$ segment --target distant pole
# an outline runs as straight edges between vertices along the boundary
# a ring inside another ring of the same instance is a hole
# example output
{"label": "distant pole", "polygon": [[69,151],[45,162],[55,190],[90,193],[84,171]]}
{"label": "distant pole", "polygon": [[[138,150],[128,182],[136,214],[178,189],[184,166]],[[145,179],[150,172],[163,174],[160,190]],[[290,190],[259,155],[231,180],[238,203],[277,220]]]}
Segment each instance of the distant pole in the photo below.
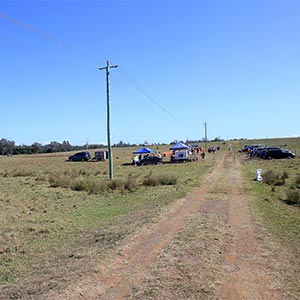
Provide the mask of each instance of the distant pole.
{"label": "distant pole", "polygon": [[113,177],[113,160],[111,143],[110,138],[110,91],[109,87],[110,79],[110,68],[115,68],[119,67],[117,65],[111,66],[110,65],[108,59],[107,61],[107,65],[104,67],[99,68],[99,70],[106,70],[106,81],[107,101],[107,136],[108,146],[109,166],[109,178],[112,179]]}
{"label": "distant pole", "polygon": [[206,150],[204,151],[207,151],[207,122],[204,123],[205,129],[205,146]]}

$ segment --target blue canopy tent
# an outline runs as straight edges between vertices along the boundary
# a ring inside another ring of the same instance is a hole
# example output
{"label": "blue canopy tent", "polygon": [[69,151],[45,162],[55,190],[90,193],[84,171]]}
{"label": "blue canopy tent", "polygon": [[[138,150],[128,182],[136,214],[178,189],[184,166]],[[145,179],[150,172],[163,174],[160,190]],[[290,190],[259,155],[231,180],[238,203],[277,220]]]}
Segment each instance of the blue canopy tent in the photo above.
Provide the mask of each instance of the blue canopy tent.
{"label": "blue canopy tent", "polygon": [[146,147],[143,147],[133,152],[133,154],[146,154],[155,152],[155,151],[151,149]]}
{"label": "blue canopy tent", "polygon": [[179,142],[177,143],[170,148],[170,150],[176,150],[187,149],[190,147],[180,142]]}

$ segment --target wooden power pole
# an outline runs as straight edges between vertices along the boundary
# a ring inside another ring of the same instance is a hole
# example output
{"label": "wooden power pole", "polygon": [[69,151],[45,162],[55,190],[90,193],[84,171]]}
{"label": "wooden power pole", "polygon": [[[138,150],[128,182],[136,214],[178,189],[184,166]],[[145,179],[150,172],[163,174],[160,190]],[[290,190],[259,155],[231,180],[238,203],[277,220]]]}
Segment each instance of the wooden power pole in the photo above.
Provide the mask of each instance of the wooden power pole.
{"label": "wooden power pole", "polygon": [[207,122],[204,123],[205,129],[205,149],[206,147],[205,151],[207,151],[207,141],[208,143],[207,136]]}
{"label": "wooden power pole", "polygon": [[99,70],[106,70],[106,81],[107,101],[107,139],[108,145],[109,165],[109,178],[112,179],[113,177],[113,160],[111,143],[110,138],[110,91],[109,87],[110,83],[110,68],[115,68],[119,67],[117,65],[111,66],[110,65],[108,59],[107,61],[107,65],[104,67],[99,68]]}

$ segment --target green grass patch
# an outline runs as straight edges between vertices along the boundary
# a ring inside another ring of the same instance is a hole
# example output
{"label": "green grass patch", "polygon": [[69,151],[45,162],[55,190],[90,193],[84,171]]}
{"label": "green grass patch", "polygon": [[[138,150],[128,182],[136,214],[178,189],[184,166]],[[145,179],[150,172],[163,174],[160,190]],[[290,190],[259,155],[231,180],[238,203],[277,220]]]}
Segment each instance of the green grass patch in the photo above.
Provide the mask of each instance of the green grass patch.
{"label": "green grass patch", "polygon": [[[260,160],[246,161],[244,165],[244,172],[247,184],[246,185],[252,195],[252,199],[251,203],[252,207],[262,218],[263,222],[274,235],[285,242],[290,242],[298,246],[300,242],[300,207],[296,206],[287,205],[287,202],[298,202],[297,197],[298,191],[297,187],[298,170],[300,166],[300,159],[295,159],[293,160],[276,160],[268,161]],[[256,169],[262,169],[263,182],[254,181]]]}
{"label": "green grass patch", "polygon": [[[180,164],[166,164],[158,166],[135,167],[128,164],[131,159],[132,149],[114,149],[114,180],[108,180],[108,162],[82,162],[74,163],[65,161],[68,154],[41,155],[10,157],[0,157],[2,169],[0,176],[1,193],[0,200],[0,291],[19,284],[11,293],[18,294],[30,287],[22,286],[22,282],[46,282],[49,277],[56,278],[57,274],[72,273],[78,269],[93,265],[89,260],[90,256],[85,254],[91,252],[100,253],[114,246],[125,238],[129,234],[145,224],[153,222],[161,210],[180,197],[191,191],[193,187],[199,183],[201,176],[208,172],[214,163],[209,157],[204,161]],[[145,184],[145,178],[155,178],[159,184]],[[18,283],[14,282],[15,278],[19,278]],[[34,288],[39,288],[37,283]]]}
{"label": "green grass patch", "polygon": [[[292,296],[291,299],[296,299],[300,292],[300,279],[299,275],[300,259],[300,213],[298,179],[298,175],[300,163],[298,158],[293,160],[284,160],[262,161],[255,160],[249,161],[245,161],[244,172],[246,182],[245,186],[249,191],[251,196],[250,201],[250,205],[252,210],[257,217],[259,221],[263,226],[265,231],[269,232],[277,241],[283,245],[285,257],[278,257],[278,260],[285,262],[282,273],[286,280],[286,288]],[[271,172],[276,175],[271,181],[271,187],[264,179],[260,182],[253,180],[255,177],[255,169],[263,169],[262,176]],[[276,185],[279,173],[285,177],[285,184]]]}

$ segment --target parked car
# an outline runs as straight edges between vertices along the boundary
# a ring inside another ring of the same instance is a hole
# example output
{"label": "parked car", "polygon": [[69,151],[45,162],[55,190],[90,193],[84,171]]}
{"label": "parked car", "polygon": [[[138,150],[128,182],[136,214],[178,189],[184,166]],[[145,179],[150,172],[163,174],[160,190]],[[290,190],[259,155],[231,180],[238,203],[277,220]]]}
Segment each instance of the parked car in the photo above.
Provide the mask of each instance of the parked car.
{"label": "parked car", "polygon": [[275,146],[266,146],[268,147],[258,148],[257,148],[256,152],[256,156],[262,158],[264,158],[267,151],[276,150],[280,150],[280,148]]}
{"label": "parked car", "polygon": [[138,162],[137,163],[138,166],[151,165],[156,165],[163,164],[163,162],[162,158],[161,158],[157,156],[147,156],[145,157]]}
{"label": "parked car", "polygon": [[68,157],[69,161],[86,161],[90,160],[91,157],[89,152],[87,151],[83,152],[79,152],[75,154]]}
{"label": "parked car", "polygon": [[243,146],[243,147],[241,151],[242,152],[250,152],[255,149],[260,148],[265,148],[266,146],[262,144],[249,144],[251,145],[247,145]]}
{"label": "parked car", "polygon": [[295,158],[295,154],[289,150],[285,149],[273,149],[271,150],[267,150],[264,155],[264,158],[267,159],[272,159],[291,158]]}

